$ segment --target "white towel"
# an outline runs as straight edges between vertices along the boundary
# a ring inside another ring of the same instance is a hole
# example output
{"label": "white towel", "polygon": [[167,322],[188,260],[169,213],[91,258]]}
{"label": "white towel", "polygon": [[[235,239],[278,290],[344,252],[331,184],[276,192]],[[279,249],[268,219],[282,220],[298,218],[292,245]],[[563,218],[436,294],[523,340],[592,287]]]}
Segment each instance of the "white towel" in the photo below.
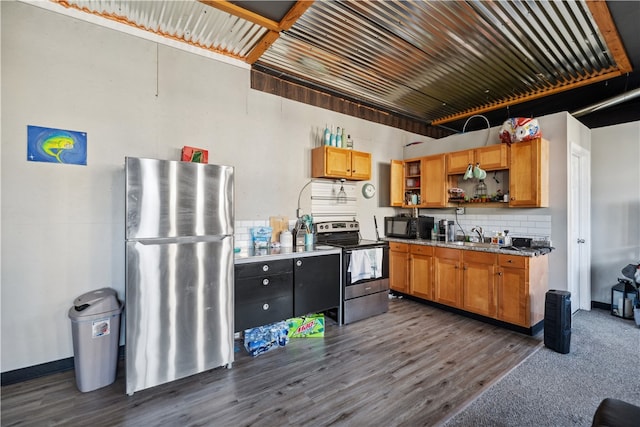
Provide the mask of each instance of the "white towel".
{"label": "white towel", "polygon": [[374,248],[372,249],[366,249],[354,250],[351,254],[348,272],[351,273],[351,283],[354,283],[360,280],[379,278],[382,276],[382,268],[383,248]]}

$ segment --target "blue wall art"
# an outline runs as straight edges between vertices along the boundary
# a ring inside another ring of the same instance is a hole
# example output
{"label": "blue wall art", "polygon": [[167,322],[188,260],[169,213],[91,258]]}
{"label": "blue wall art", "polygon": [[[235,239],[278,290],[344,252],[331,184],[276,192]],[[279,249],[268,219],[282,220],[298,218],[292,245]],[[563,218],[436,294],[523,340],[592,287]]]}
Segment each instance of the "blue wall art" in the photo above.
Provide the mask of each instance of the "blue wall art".
{"label": "blue wall art", "polygon": [[82,132],[50,128],[28,125],[27,133],[28,145],[27,160],[31,161],[57,163],[82,165],[86,165],[87,153],[87,136],[86,132]]}

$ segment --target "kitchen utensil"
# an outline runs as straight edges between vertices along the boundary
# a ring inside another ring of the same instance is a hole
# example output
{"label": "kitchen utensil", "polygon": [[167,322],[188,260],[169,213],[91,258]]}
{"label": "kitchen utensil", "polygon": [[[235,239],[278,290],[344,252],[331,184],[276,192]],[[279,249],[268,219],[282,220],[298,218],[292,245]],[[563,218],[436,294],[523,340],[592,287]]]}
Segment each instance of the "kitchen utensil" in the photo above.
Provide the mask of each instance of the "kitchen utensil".
{"label": "kitchen utensil", "polygon": [[279,241],[281,232],[289,229],[289,221],[287,216],[270,216],[269,219],[270,225],[272,229],[272,234],[271,241],[274,242]]}

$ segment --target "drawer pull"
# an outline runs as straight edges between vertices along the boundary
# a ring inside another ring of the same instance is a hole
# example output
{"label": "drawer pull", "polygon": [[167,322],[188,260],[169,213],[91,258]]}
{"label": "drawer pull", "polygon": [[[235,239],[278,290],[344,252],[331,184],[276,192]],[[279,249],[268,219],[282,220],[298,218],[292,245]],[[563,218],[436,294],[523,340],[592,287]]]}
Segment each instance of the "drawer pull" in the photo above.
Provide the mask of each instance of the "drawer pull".
{"label": "drawer pull", "polygon": [[270,282],[268,278],[264,278],[262,282],[263,285],[265,286],[269,285]]}
{"label": "drawer pull", "polygon": [[262,307],[264,311],[268,310],[270,307],[268,303],[264,303]]}
{"label": "drawer pull", "polygon": [[509,263],[512,263],[514,261],[510,259],[506,261]]}
{"label": "drawer pull", "polygon": [[269,270],[269,265],[265,265],[267,264],[263,265],[262,270],[265,272]]}
{"label": "drawer pull", "polygon": [[302,260],[297,260],[296,263],[296,264],[299,268],[302,264]]}

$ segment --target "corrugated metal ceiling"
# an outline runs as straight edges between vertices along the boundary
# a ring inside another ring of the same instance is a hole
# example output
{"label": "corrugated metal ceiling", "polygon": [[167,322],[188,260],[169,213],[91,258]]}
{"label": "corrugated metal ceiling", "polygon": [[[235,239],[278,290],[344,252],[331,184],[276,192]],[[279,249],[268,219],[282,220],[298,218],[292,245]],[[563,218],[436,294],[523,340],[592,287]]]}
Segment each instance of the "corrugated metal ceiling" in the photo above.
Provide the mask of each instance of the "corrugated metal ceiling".
{"label": "corrugated metal ceiling", "polygon": [[287,76],[383,109],[430,123],[443,122],[554,93],[631,71],[631,67],[612,24],[604,2],[562,1],[341,1],[291,2],[292,10],[278,22],[244,9],[251,2],[239,2],[243,8],[230,2],[198,1],[51,0],[59,4],[118,21],[170,38],[252,63],[279,76]]}

